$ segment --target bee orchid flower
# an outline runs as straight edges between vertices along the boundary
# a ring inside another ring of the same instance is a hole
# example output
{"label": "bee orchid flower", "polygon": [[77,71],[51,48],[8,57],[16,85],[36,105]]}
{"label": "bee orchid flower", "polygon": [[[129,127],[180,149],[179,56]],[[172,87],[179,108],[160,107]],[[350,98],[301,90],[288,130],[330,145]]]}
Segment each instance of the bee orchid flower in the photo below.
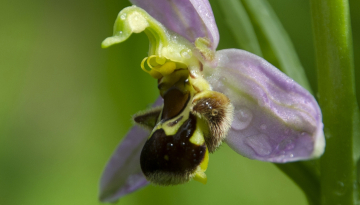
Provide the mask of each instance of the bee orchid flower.
{"label": "bee orchid flower", "polygon": [[205,174],[209,158],[209,153],[214,153],[224,140],[235,152],[251,159],[280,163],[317,158],[323,153],[325,145],[321,111],[313,96],[293,80],[262,58],[243,50],[231,49],[216,51],[219,40],[219,35],[210,4],[205,0],[132,0],[133,6],[125,8],[119,13],[114,26],[114,35],[104,40],[102,44],[103,48],[125,41],[134,33],[144,32],[149,37],[150,45],[148,54],[141,63],[141,68],[157,81],[160,94],[152,109],[134,115],[135,125],[116,149],[104,171],[100,183],[100,201],[111,202],[150,183],[161,185],[173,185],[187,182],[192,179],[205,183],[207,179]]}

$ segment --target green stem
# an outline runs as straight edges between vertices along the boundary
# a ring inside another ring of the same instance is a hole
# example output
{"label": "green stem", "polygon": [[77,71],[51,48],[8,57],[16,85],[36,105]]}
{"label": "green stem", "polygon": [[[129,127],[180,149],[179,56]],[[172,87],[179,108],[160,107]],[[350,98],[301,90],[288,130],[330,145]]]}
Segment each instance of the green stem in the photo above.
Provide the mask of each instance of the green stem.
{"label": "green stem", "polygon": [[321,200],[322,204],[330,205],[335,204],[351,205],[356,204],[357,190],[355,185],[356,181],[356,148],[352,141],[357,140],[360,127],[358,119],[359,114],[356,100],[354,84],[354,71],[349,7],[347,0],[310,0],[311,4],[312,20],[314,33],[317,65],[318,77],[319,102],[323,112],[324,131],[327,138],[326,150],[320,162],[321,176],[320,182],[321,188]]}

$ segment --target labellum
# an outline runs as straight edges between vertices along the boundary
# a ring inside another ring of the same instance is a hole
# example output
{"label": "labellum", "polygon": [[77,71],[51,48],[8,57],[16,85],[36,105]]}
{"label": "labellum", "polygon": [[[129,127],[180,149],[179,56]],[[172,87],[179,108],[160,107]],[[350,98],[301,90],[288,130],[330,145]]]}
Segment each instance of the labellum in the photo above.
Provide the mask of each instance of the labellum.
{"label": "labellum", "polygon": [[[202,80],[202,86],[196,86],[192,83],[197,79],[190,75],[188,68],[183,65],[177,67],[175,62],[155,57],[145,59],[152,70],[143,69],[158,80],[158,86],[161,96],[164,100],[164,104],[162,108],[153,109],[134,116],[134,121],[152,131],[142,150],[140,158],[141,169],[148,180],[155,184],[164,185],[172,185],[184,183],[193,178],[205,184],[207,180],[205,173],[208,163],[208,152],[213,152],[220,146],[226,135],[230,127],[233,113],[233,107],[226,96],[218,92],[202,89],[210,87]],[[171,74],[168,70],[172,70]]]}

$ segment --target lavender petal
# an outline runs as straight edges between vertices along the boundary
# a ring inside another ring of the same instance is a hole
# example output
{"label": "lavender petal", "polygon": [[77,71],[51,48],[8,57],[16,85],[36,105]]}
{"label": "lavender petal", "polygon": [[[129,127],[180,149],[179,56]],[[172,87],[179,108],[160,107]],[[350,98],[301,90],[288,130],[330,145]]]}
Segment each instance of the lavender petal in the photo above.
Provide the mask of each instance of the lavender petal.
{"label": "lavender petal", "polygon": [[196,39],[200,37],[204,37],[208,38],[211,42],[211,46],[214,51],[218,45],[219,39],[219,33],[211,7],[207,0],[130,0],[133,4],[142,8],[148,12],[152,16],[170,30],[179,34],[184,37],[191,42],[194,43]]}
{"label": "lavender petal", "polygon": [[149,133],[141,128],[134,126],[127,135],[117,148],[112,156],[105,169],[102,176],[100,183],[100,201],[105,202],[115,202],[121,197],[138,189],[148,184],[147,180],[145,178],[142,173],[140,166],[140,155],[142,148],[145,143]]}
{"label": "lavender petal", "polygon": [[[100,181],[100,186],[99,197],[100,201],[105,202],[115,202],[121,197],[134,191],[142,187],[147,185],[149,182],[145,178],[141,170],[140,163],[140,157],[141,151],[149,135],[149,132],[135,125],[128,133],[126,136],[118,146],[107,164]],[[152,107],[160,106],[163,102],[163,98],[159,97]]]}
{"label": "lavender petal", "polygon": [[221,92],[228,96],[235,108],[233,123],[228,135],[226,141],[230,147],[243,156],[253,159],[282,163],[319,157],[324,151],[325,143],[321,111],[316,101],[312,95],[293,80],[281,72],[265,60],[255,55],[245,51],[236,49],[229,49],[216,52],[216,56],[218,60],[218,67],[214,69],[207,67],[204,68],[205,77],[212,86],[215,91]]}

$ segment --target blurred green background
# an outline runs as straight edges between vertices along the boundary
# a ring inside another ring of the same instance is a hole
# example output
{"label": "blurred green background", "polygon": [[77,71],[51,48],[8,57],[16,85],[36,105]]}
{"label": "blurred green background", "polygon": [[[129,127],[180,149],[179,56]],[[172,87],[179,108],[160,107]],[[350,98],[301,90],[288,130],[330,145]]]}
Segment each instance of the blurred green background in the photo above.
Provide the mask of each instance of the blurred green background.
{"label": "blurred green background", "polygon": [[[100,48],[101,41],[112,34],[112,27],[119,10],[131,4],[124,0],[115,0],[98,1],[92,0],[64,1],[46,0],[20,1],[1,0],[0,7],[0,190],[0,204],[4,205],[95,204],[100,204],[97,199],[98,183],[103,169],[112,152],[131,126],[131,115],[146,108],[157,98],[156,82],[140,69],[140,62],[147,54],[148,42],[144,34],[134,35],[126,43],[104,50]],[[301,190],[272,164],[250,160],[238,155],[225,144],[218,152],[210,156],[210,164],[207,172],[208,184],[204,185],[194,181],[184,185],[169,187],[160,187],[151,185],[121,199],[118,204],[248,204],[305,205],[306,200]],[[316,92],[316,76],[309,3],[303,0],[269,0],[291,38],[312,85]],[[359,68],[360,18],[358,10],[360,1],[352,0],[352,18],[356,66]],[[233,36],[229,32],[218,9],[213,7],[221,37],[219,49],[235,47]]]}

